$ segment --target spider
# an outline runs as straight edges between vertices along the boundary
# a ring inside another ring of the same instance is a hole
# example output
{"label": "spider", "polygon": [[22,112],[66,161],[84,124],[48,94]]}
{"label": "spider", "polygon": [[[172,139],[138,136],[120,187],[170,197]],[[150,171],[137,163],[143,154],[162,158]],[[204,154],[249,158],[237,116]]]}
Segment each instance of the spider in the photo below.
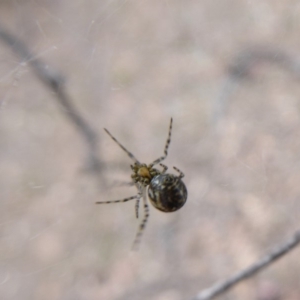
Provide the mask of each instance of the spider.
{"label": "spider", "polygon": [[[108,130],[104,128],[105,132],[119,145],[134,162],[134,164],[130,166],[133,172],[131,176],[132,182],[137,188],[138,192],[135,196],[133,196],[119,200],[106,201],[102,202],[96,202],[96,204],[105,204],[125,202],[136,199],[135,212],[137,219],[139,216],[139,203],[141,198],[143,198],[144,206],[144,216],[138,228],[135,239],[133,243],[133,249],[136,249],[139,244],[149,216],[149,208],[147,202],[147,195],[150,200],[151,204],[157,209],[163,212],[173,212],[181,208],[185,203],[187,199],[187,190],[185,185],[181,179],[185,176],[177,167],[172,167],[180,174],[177,176],[165,172],[169,168],[161,163],[167,156],[171,139],[172,123],[172,119],[171,117],[168,135],[164,150],[164,155],[155,160],[150,164],[140,163],[133,154],[126,149]],[[162,167],[162,171],[153,167],[158,164]]]}

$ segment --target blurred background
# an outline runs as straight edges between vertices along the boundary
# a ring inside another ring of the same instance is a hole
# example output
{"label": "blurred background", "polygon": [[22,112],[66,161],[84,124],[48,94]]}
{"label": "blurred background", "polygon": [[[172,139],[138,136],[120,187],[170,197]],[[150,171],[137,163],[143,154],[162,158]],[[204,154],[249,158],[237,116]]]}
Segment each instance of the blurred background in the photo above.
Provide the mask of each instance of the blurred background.
{"label": "blurred background", "polygon": [[[16,52],[17,43],[0,40],[0,299],[133,300],[173,300],[190,299],[203,289],[247,267],[275,246],[290,237],[299,226],[300,164],[300,68],[299,57],[300,3],[294,0],[280,1],[275,0],[255,1],[243,0],[203,1],[187,0],[84,0],[1,0],[0,5],[1,32],[7,32],[31,51],[32,57]],[[190,193],[183,209],[168,215],[150,207],[150,218],[138,252],[132,252],[131,247],[139,222],[135,217],[134,202],[97,206],[94,201],[113,200],[135,195],[135,188],[118,186],[117,181],[130,179],[130,160],[102,129],[107,128],[142,162],[149,163],[163,154],[170,118],[175,119],[167,164],[171,173],[174,165],[185,173],[184,181]],[[255,277],[238,285],[219,299],[295,300],[300,298],[300,250],[296,249]],[[41,81],[41,74],[36,75],[29,64],[36,58],[43,62],[43,69],[59,79],[59,88],[55,91]],[[85,138],[70,113],[72,107],[93,133],[91,139]],[[59,95],[62,90],[71,107],[66,106]]]}

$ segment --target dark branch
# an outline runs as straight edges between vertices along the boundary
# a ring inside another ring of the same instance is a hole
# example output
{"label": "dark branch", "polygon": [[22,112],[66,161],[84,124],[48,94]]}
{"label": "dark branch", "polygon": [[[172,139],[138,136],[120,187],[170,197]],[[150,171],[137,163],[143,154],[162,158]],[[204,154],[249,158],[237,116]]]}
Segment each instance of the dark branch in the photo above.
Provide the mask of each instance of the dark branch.
{"label": "dark branch", "polygon": [[234,58],[232,62],[228,67],[227,72],[218,96],[214,102],[214,109],[212,117],[214,124],[218,124],[218,121],[226,114],[226,110],[229,104],[229,99],[236,89],[241,81],[242,80],[249,78],[250,71],[253,66],[263,63],[270,63],[275,64],[288,71],[294,74],[295,76],[300,78],[300,60],[287,53],[280,49],[272,49],[268,47],[253,47],[243,51]]}
{"label": "dark branch", "polygon": [[89,124],[84,119],[76,108],[75,108],[65,90],[63,77],[58,72],[51,68],[35,56],[23,42],[9,32],[0,24],[0,39],[14,51],[24,62],[28,63],[37,77],[39,79],[51,90],[55,93],[56,99],[60,105],[62,111],[77,130],[82,139],[84,140],[88,148],[89,168],[95,170],[99,170],[102,165],[97,155],[97,145],[98,143],[96,134]]}
{"label": "dark branch", "polygon": [[297,231],[291,238],[282,244],[278,246],[269,253],[265,255],[262,259],[258,261],[251,266],[233,276],[232,277],[214,285],[211,287],[200,292],[197,296],[192,299],[195,300],[205,300],[212,299],[228,290],[233,287],[240,282],[254,275],[268,266],[277,260],[297,246],[300,242],[300,231]]}

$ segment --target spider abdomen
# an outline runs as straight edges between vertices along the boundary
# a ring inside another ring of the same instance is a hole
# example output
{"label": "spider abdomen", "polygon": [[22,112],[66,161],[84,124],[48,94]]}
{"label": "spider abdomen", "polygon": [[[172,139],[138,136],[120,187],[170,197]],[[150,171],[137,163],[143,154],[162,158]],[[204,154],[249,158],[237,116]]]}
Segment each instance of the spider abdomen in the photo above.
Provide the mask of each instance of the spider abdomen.
{"label": "spider abdomen", "polygon": [[181,208],[185,203],[187,199],[187,191],[186,187],[181,178],[171,174],[161,174],[154,177],[151,181],[149,185],[148,192],[148,196],[153,206],[159,210],[165,212],[172,212],[177,210]]}

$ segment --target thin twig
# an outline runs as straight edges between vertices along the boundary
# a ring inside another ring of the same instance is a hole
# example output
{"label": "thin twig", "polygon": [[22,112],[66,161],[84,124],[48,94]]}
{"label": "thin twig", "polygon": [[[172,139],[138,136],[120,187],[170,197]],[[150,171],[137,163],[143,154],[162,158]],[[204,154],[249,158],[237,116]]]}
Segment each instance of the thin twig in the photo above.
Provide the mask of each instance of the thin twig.
{"label": "thin twig", "polygon": [[229,100],[241,81],[245,79],[249,78],[250,71],[253,66],[265,62],[275,64],[288,71],[294,74],[295,76],[300,78],[300,59],[291,55],[280,49],[265,47],[252,47],[245,50],[240,53],[233,59],[232,63],[228,66],[227,73],[224,79],[218,96],[215,100],[213,106],[212,122],[217,127],[218,123],[226,113],[226,110],[229,105]]}
{"label": "thin twig", "polygon": [[278,246],[269,253],[264,256],[263,258],[244,270],[221,282],[216,284],[209,288],[204,290],[197,295],[193,300],[205,300],[212,299],[228,290],[233,287],[240,282],[254,275],[258,272],[261,271],[268,266],[273,263],[284,255],[288,253],[300,243],[300,231],[297,231],[290,239]]}
{"label": "thin twig", "polygon": [[63,77],[57,72],[35,56],[21,40],[10,33],[0,24],[0,39],[7,45],[20,57],[23,62],[28,63],[37,77],[39,79],[56,95],[56,99],[60,105],[62,111],[77,130],[79,134],[86,144],[88,149],[89,169],[100,171],[102,164],[97,155],[97,151],[98,143],[97,136],[93,129],[81,115],[77,109],[75,108],[65,90]]}

